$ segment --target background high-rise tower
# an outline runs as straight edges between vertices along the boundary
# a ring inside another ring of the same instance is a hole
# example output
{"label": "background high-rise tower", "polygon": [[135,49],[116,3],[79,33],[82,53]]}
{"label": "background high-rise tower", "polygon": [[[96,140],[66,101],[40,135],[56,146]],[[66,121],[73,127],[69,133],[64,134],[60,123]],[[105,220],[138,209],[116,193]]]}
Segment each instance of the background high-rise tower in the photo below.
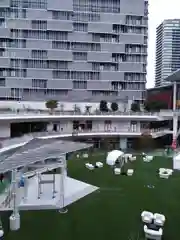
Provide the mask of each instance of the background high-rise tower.
{"label": "background high-rise tower", "polygon": [[165,20],[157,27],[156,36],[156,65],[155,82],[155,86],[159,86],[163,85],[168,83],[167,82],[163,80],[168,76],[175,71],[180,68],[180,19],[167,19],[169,20]]}
{"label": "background high-rise tower", "polygon": [[145,89],[146,79],[147,50],[148,28],[148,1],[140,0],[39,0],[4,0],[0,2],[0,99],[14,99],[36,101],[41,100],[54,99],[66,101],[99,101],[103,99],[109,100],[113,98],[122,99],[126,98],[133,99],[141,99]]}

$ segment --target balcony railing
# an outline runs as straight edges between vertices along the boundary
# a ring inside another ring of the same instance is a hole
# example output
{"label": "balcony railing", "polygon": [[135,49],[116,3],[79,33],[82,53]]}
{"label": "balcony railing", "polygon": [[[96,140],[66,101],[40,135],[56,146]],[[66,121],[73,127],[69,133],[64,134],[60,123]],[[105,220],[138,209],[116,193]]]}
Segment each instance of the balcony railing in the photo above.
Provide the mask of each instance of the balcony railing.
{"label": "balcony railing", "polygon": [[17,112],[9,111],[10,112],[4,111],[0,111],[0,115],[10,116],[27,115],[25,116],[40,115],[44,116],[46,115],[55,116],[60,115],[58,116],[65,115],[69,115],[73,116],[73,115],[90,116],[88,115],[97,116],[107,116],[112,115],[119,116],[117,115],[126,116],[156,116],[161,115],[162,117],[162,112],[160,115],[159,112],[134,112],[130,111],[124,112],[119,111],[115,112],[98,112],[100,111],[94,112],[81,112],[65,111],[59,112],[61,111],[56,111],[51,114],[47,111],[21,111]]}
{"label": "balcony railing", "polygon": [[149,130],[141,128],[141,129],[130,128],[128,129],[121,129],[115,128],[117,129],[99,129],[85,130],[71,131],[73,130],[65,131],[59,131],[55,132],[51,131],[45,132],[38,132],[27,134],[21,137],[13,138],[1,141],[2,147],[3,148],[8,147],[14,145],[16,145],[27,142],[33,139],[33,138],[51,136],[55,136],[59,135],[59,137],[68,137],[81,135],[82,136],[84,132],[85,135],[89,133],[90,134],[94,135],[97,133],[107,134],[108,133],[117,133],[117,135],[121,133],[128,133],[131,135],[132,133],[136,133],[139,135],[145,133],[145,132],[150,134],[154,133],[170,131],[169,129],[163,128],[153,129]]}

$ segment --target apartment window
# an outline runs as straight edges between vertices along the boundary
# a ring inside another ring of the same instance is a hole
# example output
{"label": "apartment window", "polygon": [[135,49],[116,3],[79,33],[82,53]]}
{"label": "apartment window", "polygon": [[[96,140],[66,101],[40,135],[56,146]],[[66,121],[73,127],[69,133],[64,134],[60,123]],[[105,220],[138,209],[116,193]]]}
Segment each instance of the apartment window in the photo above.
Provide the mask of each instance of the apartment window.
{"label": "apartment window", "polygon": [[78,12],[74,12],[72,18],[73,21],[78,22],[99,22],[100,20],[100,14],[94,13]]}
{"label": "apartment window", "polygon": [[22,36],[22,31],[19,29],[20,30],[16,29],[11,29],[11,33],[10,37],[13,38],[21,38]]}
{"label": "apartment window", "polygon": [[5,27],[5,19],[0,19],[0,27]]}
{"label": "apartment window", "polygon": [[47,63],[48,66],[46,66],[50,69],[68,69],[68,62],[64,61],[50,60],[48,60]]}
{"label": "apartment window", "polygon": [[53,79],[70,79],[70,72],[68,71],[63,71],[53,70],[52,75],[53,73]]}
{"label": "apartment window", "polygon": [[73,60],[80,61],[87,61],[87,53],[83,52],[73,52]]}
{"label": "apartment window", "polygon": [[24,77],[22,78],[27,77],[27,71],[24,69],[6,69],[6,76],[9,77]]}
{"label": "apartment window", "polygon": [[102,96],[102,97],[105,96],[118,96],[118,92],[116,91],[105,91],[97,90],[93,90],[92,92],[91,90],[92,96],[99,96],[97,97]]}
{"label": "apartment window", "polygon": [[10,59],[10,67],[13,68],[20,68],[23,66],[22,62],[23,64],[23,60],[19,59]]}
{"label": "apartment window", "polygon": [[67,32],[59,31],[49,31],[48,29],[47,34],[47,39],[52,40],[60,40],[65,41],[63,40],[68,40],[68,33]]}
{"label": "apartment window", "polygon": [[84,23],[73,23],[73,29],[74,31],[87,32],[88,30],[88,24]]}
{"label": "apartment window", "polygon": [[8,43],[8,47],[15,48],[26,48],[26,40],[18,39],[11,39]]}
{"label": "apartment window", "polygon": [[32,79],[32,87],[35,88],[47,88],[47,80],[39,79]]}
{"label": "apartment window", "polygon": [[47,50],[32,50],[31,53],[31,57],[33,58],[42,59],[46,59],[47,57]]}
{"label": "apartment window", "polygon": [[34,1],[30,0],[11,0],[10,3],[10,7],[19,8],[27,8],[42,9],[47,9],[47,0],[32,0]]}
{"label": "apartment window", "polygon": [[52,19],[61,20],[71,20],[72,16],[71,12],[61,11],[52,11]]}
{"label": "apartment window", "polygon": [[40,60],[32,60],[28,59],[30,60],[24,60],[24,64],[23,62],[24,66],[24,68],[36,68],[39,69],[37,68],[42,69],[46,69],[48,65],[47,62],[48,61]]}
{"label": "apartment window", "polygon": [[6,82],[5,78],[0,78],[0,87],[5,87],[6,83]]}
{"label": "apartment window", "polygon": [[47,32],[45,31],[28,30],[23,30],[22,33],[22,38],[38,39],[46,40],[47,38]]}
{"label": "apartment window", "polygon": [[11,97],[18,98],[22,97],[21,96],[21,89],[17,88],[11,88]]}
{"label": "apartment window", "polygon": [[76,89],[87,89],[87,82],[85,81],[73,81],[73,88]]}
{"label": "apartment window", "polygon": [[120,1],[114,0],[115,1],[110,0],[106,0],[102,1],[99,0],[95,1],[89,1],[91,2],[86,1],[82,1],[82,2],[78,0],[74,0],[73,3],[73,9],[74,11],[87,12],[96,12],[113,13],[119,13],[120,11]]}
{"label": "apartment window", "polygon": [[100,80],[100,73],[98,72],[91,72],[75,71],[71,71],[71,79],[76,80]]}
{"label": "apartment window", "polygon": [[37,20],[32,20],[31,23],[32,29],[43,30],[47,30],[47,21]]}
{"label": "apartment window", "polygon": [[62,49],[65,50],[63,49],[69,50],[70,48],[70,44],[71,43],[67,42],[53,41],[52,44],[52,48],[55,49]]}
{"label": "apartment window", "polygon": [[5,49],[0,49],[0,57],[4,57],[5,53]]}

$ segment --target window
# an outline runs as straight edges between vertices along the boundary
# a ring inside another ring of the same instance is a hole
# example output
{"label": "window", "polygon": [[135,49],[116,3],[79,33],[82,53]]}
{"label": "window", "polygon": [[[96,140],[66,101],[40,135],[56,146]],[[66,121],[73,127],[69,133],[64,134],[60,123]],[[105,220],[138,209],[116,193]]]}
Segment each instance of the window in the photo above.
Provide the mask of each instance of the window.
{"label": "window", "polygon": [[10,3],[10,7],[18,8],[22,7],[20,8],[27,8],[42,9],[47,9],[47,0],[11,0]]}
{"label": "window", "polygon": [[76,89],[87,89],[87,82],[85,81],[73,81],[73,88]]}
{"label": "window", "polygon": [[70,12],[62,11],[52,11],[52,19],[61,20],[71,20],[72,14]]}
{"label": "window", "polygon": [[0,78],[0,87],[5,87],[5,82],[6,84],[5,78]]}
{"label": "window", "polygon": [[15,48],[26,48],[26,40],[18,39],[11,39],[8,43],[8,47]]}
{"label": "window", "polygon": [[35,88],[47,88],[47,80],[39,79],[32,79],[32,87]]}
{"label": "window", "polygon": [[100,14],[94,13],[78,12],[74,12],[72,18],[73,21],[78,22],[96,22],[100,21]]}
{"label": "window", "polygon": [[0,57],[3,57],[5,54],[5,49],[0,49]]}
{"label": "window", "polygon": [[47,67],[50,69],[68,69],[68,62],[64,61],[53,60],[49,60],[47,63]]}
{"label": "window", "polygon": [[53,79],[70,79],[70,72],[68,71],[61,71],[53,70]]}
{"label": "window", "polygon": [[35,68],[39,69],[37,68],[42,69],[46,69],[48,65],[47,66],[47,61],[41,60],[35,60],[27,59],[29,60],[24,60],[23,64],[24,66],[24,68]]}
{"label": "window", "polygon": [[87,32],[88,30],[88,24],[84,23],[73,23],[73,29],[74,31]]}
{"label": "window", "polygon": [[32,20],[31,23],[32,29],[43,30],[47,30],[47,21],[37,20]]}
{"label": "window", "polygon": [[32,58],[45,59],[47,58],[47,51],[45,50],[32,50],[31,52],[31,56]]}
{"label": "window", "polygon": [[67,42],[53,41],[52,44],[52,48],[55,49],[62,49],[65,50],[63,49],[69,50],[70,48],[70,44],[71,43]]}
{"label": "window", "polygon": [[87,61],[87,53],[85,52],[73,52],[73,60],[82,61]]}

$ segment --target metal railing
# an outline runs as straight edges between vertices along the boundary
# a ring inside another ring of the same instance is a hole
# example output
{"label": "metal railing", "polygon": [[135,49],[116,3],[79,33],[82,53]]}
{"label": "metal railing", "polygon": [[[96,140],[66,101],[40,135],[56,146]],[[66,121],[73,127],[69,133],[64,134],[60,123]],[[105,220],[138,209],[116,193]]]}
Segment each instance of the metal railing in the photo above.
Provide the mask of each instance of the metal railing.
{"label": "metal railing", "polygon": [[[141,128],[138,129],[134,128],[123,129],[119,128],[105,129],[100,129],[96,128],[98,129],[87,130],[89,129],[83,130],[77,130],[71,131],[73,130],[65,131],[54,131],[40,132],[36,132],[24,135],[25,136],[9,139],[2,141],[1,140],[2,146],[2,147],[6,147],[8,146],[21,144],[29,141],[33,139],[33,138],[50,136],[54,136],[59,135],[59,137],[66,137],[65,134],[68,137],[82,135],[83,133],[86,134],[93,134],[91,135],[98,133],[110,133],[130,133],[128,134],[135,133],[140,134],[145,132],[148,129]],[[163,131],[170,131],[170,129],[166,128],[157,128],[159,129],[154,129],[148,130],[149,132],[150,133],[157,133]]]}
{"label": "metal railing", "polygon": [[144,111],[136,112],[129,111],[123,112],[124,111],[110,112],[102,112],[98,111],[88,112],[84,112],[66,111],[56,111],[51,114],[47,111],[23,111],[15,112],[11,111],[7,112],[7,111],[4,112],[0,111],[0,115],[11,116],[16,115],[14,116],[23,115],[29,116],[36,115],[40,115],[44,116],[47,115],[51,116],[64,115],[72,115],[70,116],[77,115],[86,116],[90,115],[95,116],[107,116],[112,115],[119,116],[117,115],[128,116],[145,116],[154,116],[159,115],[159,112],[142,112]]}

